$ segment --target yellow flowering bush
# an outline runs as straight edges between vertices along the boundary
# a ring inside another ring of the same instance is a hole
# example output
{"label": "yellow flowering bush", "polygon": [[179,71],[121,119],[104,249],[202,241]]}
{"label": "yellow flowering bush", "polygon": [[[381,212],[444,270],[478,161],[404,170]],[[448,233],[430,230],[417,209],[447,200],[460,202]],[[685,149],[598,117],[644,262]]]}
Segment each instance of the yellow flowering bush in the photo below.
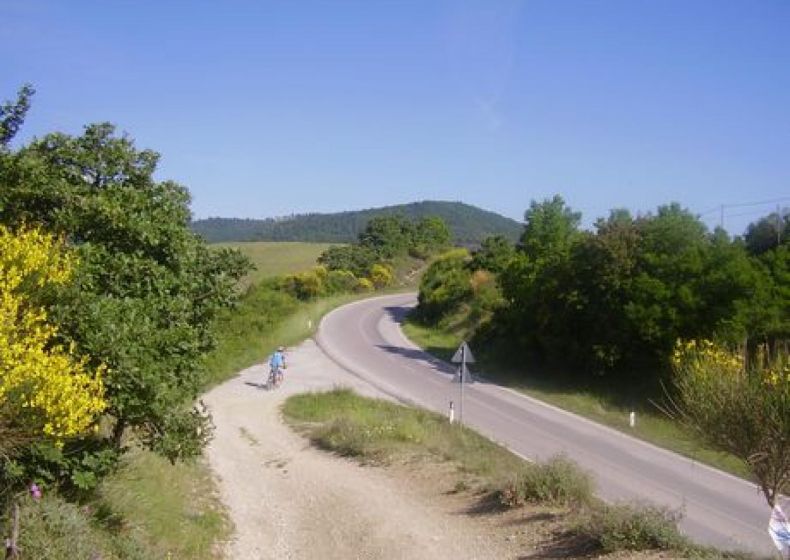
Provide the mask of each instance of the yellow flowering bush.
{"label": "yellow flowering bush", "polygon": [[696,341],[677,341],[671,360],[677,397],[674,408],[681,420],[712,446],[741,458],[748,464],[769,504],[773,505],[776,497],[790,488],[790,368],[787,352],[776,351],[772,354],[762,347],[748,361],[739,353],[708,340]]}
{"label": "yellow flowering bush", "polygon": [[33,296],[42,290],[69,282],[74,265],[73,258],[63,250],[58,240],[36,229],[23,228],[15,233],[0,225],[0,409],[5,410],[15,427],[37,436],[44,436],[57,442],[89,431],[96,418],[106,407],[102,379],[103,367],[92,372],[84,357],[76,356],[73,347],[65,348],[56,342],[57,329],[48,323],[45,310],[36,304]]}

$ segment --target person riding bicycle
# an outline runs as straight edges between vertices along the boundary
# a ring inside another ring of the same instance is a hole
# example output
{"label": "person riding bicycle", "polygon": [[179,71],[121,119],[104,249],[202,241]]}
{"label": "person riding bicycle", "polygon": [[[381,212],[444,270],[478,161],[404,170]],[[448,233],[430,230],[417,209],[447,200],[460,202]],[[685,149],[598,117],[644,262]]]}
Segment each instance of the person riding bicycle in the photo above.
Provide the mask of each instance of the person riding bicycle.
{"label": "person riding bicycle", "polygon": [[272,377],[276,383],[280,383],[282,380],[284,375],[283,371],[286,367],[285,356],[284,352],[285,348],[280,345],[270,358],[269,363]]}

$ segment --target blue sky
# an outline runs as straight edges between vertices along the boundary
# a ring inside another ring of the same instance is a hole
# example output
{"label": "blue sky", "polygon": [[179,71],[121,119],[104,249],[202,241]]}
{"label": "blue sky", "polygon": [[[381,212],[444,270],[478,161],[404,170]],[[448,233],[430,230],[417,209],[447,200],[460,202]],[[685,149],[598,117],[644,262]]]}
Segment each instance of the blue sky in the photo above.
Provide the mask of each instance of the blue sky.
{"label": "blue sky", "polygon": [[[590,223],[617,206],[643,213],[677,200],[713,225],[719,221],[719,205],[781,200],[790,207],[790,1],[625,0],[621,1],[356,1],[320,2],[0,0],[0,99],[11,98],[22,83],[31,81],[38,90],[21,141],[55,130],[76,133],[88,122],[112,121],[136,139],[137,145],[161,152],[160,177],[180,181],[192,190],[194,216],[262,217],[363,208],[426,199],[461,200],[520,220],[531,200],[559,194]],[[736,234],[776,203],[725,208],[725,226]]]}

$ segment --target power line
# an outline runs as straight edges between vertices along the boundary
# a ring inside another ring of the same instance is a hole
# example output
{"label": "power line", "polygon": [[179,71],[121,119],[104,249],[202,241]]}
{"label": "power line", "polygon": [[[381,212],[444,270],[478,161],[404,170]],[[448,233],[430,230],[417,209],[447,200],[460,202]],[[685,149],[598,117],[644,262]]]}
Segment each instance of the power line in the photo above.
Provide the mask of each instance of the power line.
{"label": "power line", "polygon": [[771,204],[777,204],[777,212],[779,212],[778,207],[780,202],[790,201],[790,196],[785,197],[780,197],[768,200],[749,202],[726,204],[721,204],[699,214],[700,217],[719,211],[719,226],[723,228],[724,226],[725,217],[731,218],[752,214],[756,214],[764,211],[765,210],[760,210],[734,214],[728,214],[725,216],[725,210],[733,208],[741,208],[757,206],[765,206]]}
{"label": "power line", "polygon": [[729,204],[724,204],[720,205],[721,207],[728,208],[743,207],[763,205],[772,204],[786,201],[790,201],[790,196],[786,197],[781,197],[774,199],[756,202],[741,203]]}

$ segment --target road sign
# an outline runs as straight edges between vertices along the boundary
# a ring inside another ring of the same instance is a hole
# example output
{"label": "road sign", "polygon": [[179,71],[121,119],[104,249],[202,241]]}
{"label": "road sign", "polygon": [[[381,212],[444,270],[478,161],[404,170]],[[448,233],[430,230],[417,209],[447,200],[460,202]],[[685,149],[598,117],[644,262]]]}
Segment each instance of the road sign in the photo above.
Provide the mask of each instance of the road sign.
{"label": "road sign", "polygon": [[475,363],[475,360],[467,343],[463,341],[453,356],[451,360],[452,363]]}
{"label": "road sign", "polygon": [[474,358],[467,344],[464,340],[450,361],[459,364],[458,371],[453,381],[459,382],[460,388],[460,396],[459,423],[463,423],[464,386],[464,384],[473,382],[467,367],[467,363],[474,363]]}

